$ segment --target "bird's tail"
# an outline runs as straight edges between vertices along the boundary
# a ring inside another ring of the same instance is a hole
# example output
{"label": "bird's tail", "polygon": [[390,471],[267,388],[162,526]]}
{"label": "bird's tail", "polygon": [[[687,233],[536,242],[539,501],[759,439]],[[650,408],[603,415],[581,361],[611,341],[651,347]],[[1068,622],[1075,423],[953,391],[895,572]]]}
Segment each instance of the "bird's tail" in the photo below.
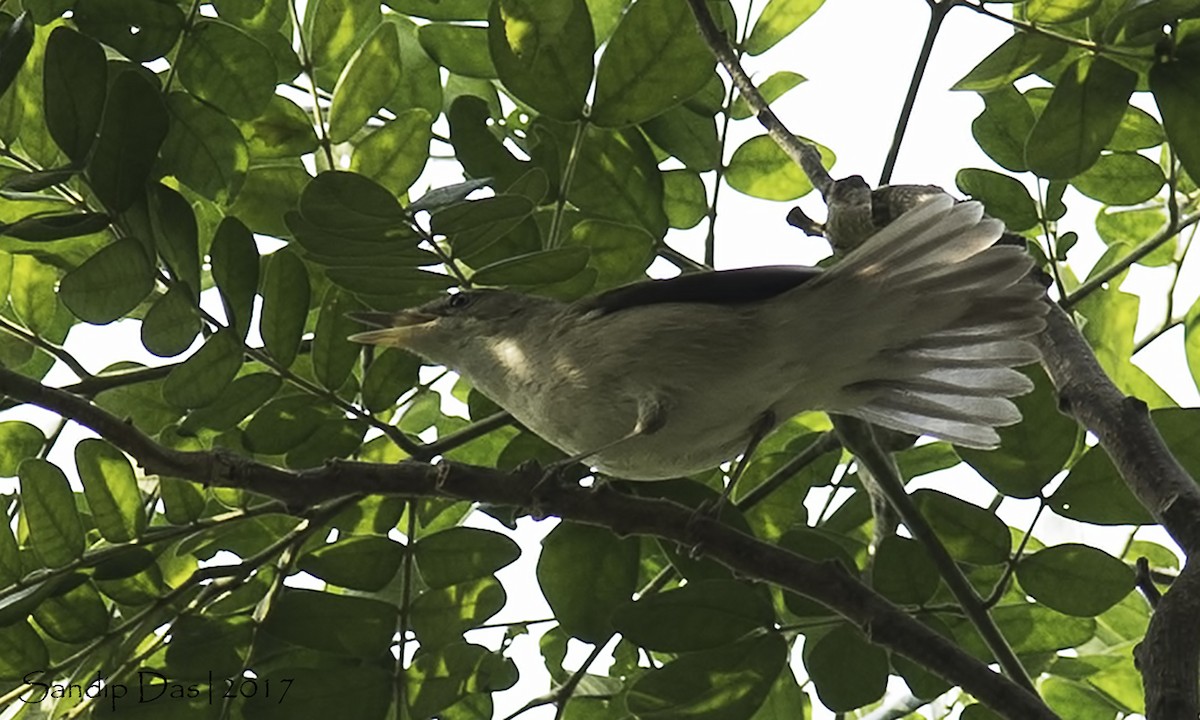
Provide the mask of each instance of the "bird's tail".
{"label": "bird's tail", "polygon": [[1000,443],[995,428],[1019,422],[1020,414],[1010,398],[1031,391],[1032,381],[1012,367],[1037,361],[1040,355],[1030,339],[1044,327],[1044,287],[1030,275],[1034,262],[1023,247],[996,244],[1005,229],[999,221],[984,217],[979,202],[957,202],[945,195],[930,199],[882,229],[811,284],[798,289],[818,301],[814,307],[833,323],[847,323],[841,328],[829,327],[826,337],[846,337],[849,326],[853,339],[830,352],[843,353],[841,387],[832,410],[902,431],[933,435],[967,447],[992,448]]}

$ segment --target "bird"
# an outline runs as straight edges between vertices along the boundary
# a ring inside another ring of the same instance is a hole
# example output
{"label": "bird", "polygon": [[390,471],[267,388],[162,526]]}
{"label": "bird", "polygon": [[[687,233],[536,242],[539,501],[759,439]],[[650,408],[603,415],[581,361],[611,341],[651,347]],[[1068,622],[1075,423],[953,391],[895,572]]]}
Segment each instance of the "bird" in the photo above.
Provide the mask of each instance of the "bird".
{"label": "bird", "polygon": [[839,413],[904,432],[933,436],[967,448],[993,449],[1001,442],[996,428],[1018,423],[1022,416],[1011,399],[1033,389],[1031,380],[1015,368],[1040,359],[1032,338],[1044,327],[1044,286],[1030,278],[1035,262],[1022,246],[997,244],[1004,224],[986,216],[980,203],[934,194],[858,243],[830,267],[774,266],[688,273],[669,279],[643,280],[570,302],[497,288],[467,288],[416,307],[395,312],[355,313],[354,319],[373,328],[349,337],[360,343],[404,349],[459,373],[534,434],[606,475],[627,480],[662,480],[696,474],[745,454],[770,429],[804,411]]}

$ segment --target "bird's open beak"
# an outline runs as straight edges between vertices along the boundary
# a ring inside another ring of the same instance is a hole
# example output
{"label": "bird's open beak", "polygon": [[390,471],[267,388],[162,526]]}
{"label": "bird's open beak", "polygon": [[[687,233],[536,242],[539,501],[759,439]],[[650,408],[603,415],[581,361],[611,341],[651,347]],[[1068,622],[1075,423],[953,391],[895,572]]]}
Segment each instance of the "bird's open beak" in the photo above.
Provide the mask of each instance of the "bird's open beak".
{"label": "bird's open beak", "polygon": [[351,319],[377,329],[371,330],[350,335],[348,339],[358,343],[400,347],[405,347],[410,337],[437,319],[437,316],[410,309],[393,313],[373,312],[356,312],[347,314]]}

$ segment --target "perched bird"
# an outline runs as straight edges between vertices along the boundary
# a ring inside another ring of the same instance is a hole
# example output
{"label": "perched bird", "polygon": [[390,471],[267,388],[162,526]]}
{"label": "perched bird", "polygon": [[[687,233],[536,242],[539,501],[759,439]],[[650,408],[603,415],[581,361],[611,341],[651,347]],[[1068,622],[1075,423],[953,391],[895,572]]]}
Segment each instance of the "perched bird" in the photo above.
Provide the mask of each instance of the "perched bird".
{"label": "perched bird", "polygon": [[1036,361],[1039,354],[1029,338],[1043,328],[1043,287],[1028,277],[1034,263],[1022,247],[997,245],[1003,224],[983,216],[981,205],[935,194],[860,243],[830,269],[770,267],[686,274],[672,279],[637,282],[571,303],[495,289],[464,290],[413,309],[355,315],[358,320],[379,328],[351,336],[357,342],[403,348],[458,372],[538,436],[610,475],[631,480],[667,479],[709,469],[735,457],[775,424],[810,409],[849,415],[897,430],[931,435],[971,448],[994,448],[1000,440],[994,428],[1018,422],[1021,415],[1009,398],[1029,391],[1033,384],[1013,367]]}

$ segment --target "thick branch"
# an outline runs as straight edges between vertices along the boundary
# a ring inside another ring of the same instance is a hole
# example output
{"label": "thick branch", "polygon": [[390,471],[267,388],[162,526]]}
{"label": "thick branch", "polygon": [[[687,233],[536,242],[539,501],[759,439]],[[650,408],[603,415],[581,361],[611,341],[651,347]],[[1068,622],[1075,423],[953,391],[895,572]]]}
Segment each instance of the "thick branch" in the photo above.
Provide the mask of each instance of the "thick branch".
{"label": "thick branch", "polygon": [[609,528],[618,533],[651,536],[688,546],[702,545],[710,557],[735,571],[816,600],[859,626],[874,642],[907,657],[965,689],[1008,719],[1032,720],[1057,718],[1036,696],[994,672],[952,642],[918,622],[854,578],[838,563],[813,561],[740,532],[706,516],[697,516],[692,509],[667,501],[629,496],[606,485],[591,489],[539,485],[541,474],[515,474],[446,462],[436,466],[410,460],[393,465],[338,461],[310,471],[290,472],[225,452],[185,452],[164,448],[132,426],[79,397],[0,368],[0,393],[43,407],[90,428],[139,462],[146,470],[216,486],[240,488],[280,499],[290,507],[308,507],[331,498],[360,494],[435,496],[509,506],[529,506],[535,497],[542,510],[573,521]]}
{"label": "thick branch", "polygon": [[832,185],[832,178],[821,163],[820,154],[815,145],[802,141],[787,128],[775,114],[745,71],[725,36],[717,26],[704,0],[688,0],[701,35],[716,58],[729,74],[735,86],[756,114],[757,118],[777,145],[803,170],[814,187],[825,197]]}
{"label": "thick branch", "polygon": [[1200,488],[1174,457],[1150,419],[1146,405],[1138,399],[1125,396],[1111,381],[1100,366],[1091,349],[1066,312],[1055,305],[1047,316],[1047,328],[1037,339],[1045,368],[1058,391],[1061,407],[1095,435],[1130,489],[1189,556],[1200,550]]}
{"label": "thick branch", "polygon": [[1095,435],[1129,488],[1189,556],[1188,565],[1157,606],[1147,634],[1137,653],[1139,669],[1143,675],[1149,719],[1196,718],[1200,705],[1195,682],[1200,664],[1200,628],[1195,619],[1200,611],[1200,573],[1194,560],[1200,550],[1200,489],[1169,450],[1150,418],[1144,402],[1122,394],[1105,374],[1088,345],[1066,312],[1054,305],[1047,317],[1047,328],[1038,338],[1045,368],[1059,392],[1061,407]]}
{"label": "thick branch", "polygon": [[1181,718],[1196,718],[1200,704],[1198,694],[1197,677],[1200,672],[1200,624],[1195,619],[1200,616],[1200,562],[1189,561],[1171,588],[1158,603],[1143,641],[1135,650],[1136,663],[1143,676],[1147,720],[1175,720]]}

